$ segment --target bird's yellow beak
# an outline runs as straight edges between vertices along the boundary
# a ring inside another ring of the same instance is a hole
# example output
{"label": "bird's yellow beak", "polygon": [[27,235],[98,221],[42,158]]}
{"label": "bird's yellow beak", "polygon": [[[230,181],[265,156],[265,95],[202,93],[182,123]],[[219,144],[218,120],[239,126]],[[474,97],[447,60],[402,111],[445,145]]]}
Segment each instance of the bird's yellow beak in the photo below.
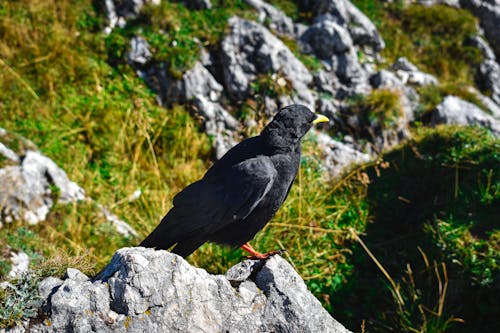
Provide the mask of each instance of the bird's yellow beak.
{"label": "bird's yellow beak", "polygon": [[328,118],[325,116],[320,114],[316,114],[317,118],[311,123],[316,124],[324,122],[329,122],[329,118]]}

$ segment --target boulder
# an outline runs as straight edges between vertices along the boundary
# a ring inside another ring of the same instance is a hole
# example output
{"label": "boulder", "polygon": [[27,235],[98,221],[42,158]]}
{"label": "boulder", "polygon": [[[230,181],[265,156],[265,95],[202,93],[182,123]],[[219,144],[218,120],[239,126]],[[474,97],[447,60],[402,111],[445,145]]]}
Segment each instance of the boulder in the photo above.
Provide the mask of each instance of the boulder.
{"label": "boulder", "polygon": [[[278,73],[285,79],[290,82],[295,91],[301,91],[308,90],[307,86],[312,82],[312,77],[307,69],[295,56],[285,44],[260,24],[234,16],[229,19],[229,32],[224,38],[221,45],[222,70],[227,93],[235,100],[245,100],[252,92],[251,83],[257,79],[259,75],[263,75],[271,73]],[[314,100],[312,96],[308,99]]]}
{"label": "boulder", "polygon": [[[0,164],[0,188],[5,189],[0,192],[0,227],[5,223],[9,223],[15,220],[22,220],[30,224],[36,224],[44,220],[56,201],[62,204],[66,204],[82,200],[93,200],[86,197],[83,189],[69,179],[65,171],[60,168],[50,159],[39,152],[34,144],[22,137],[13,135],[0,128],[0,153],[8,159],[7,165]],[[107,221],[111,223],[119,233],[125,236],[138,236],[134,229],[114,215],[104,206],[97,204]],[[10,149],[7,145],[19,147],[17,151]]]}
{"label": "boulder", "polygon": [[313,24],[300,36],[300,44],[303,52],[312,53],[322,60],[324,69],[315,74],[316,83],[319,84],[319,90],[328,92],[339,99],[357,94],[365,94],[370,91],[370,87],[368,83],[368,75],[366,69],[358,62],[358,51],[347,28],[337,23],[335,17],[330,14],[325,14],[316,18]]}
{"label": "boulder", "polygon": [[474,104],[467,102],[455,96],[450,95],[450,96],[445,97],[442,103],[438,105],[432,114],[432,118],[431,120],[433,124],[454,124],[472,126],[478,126],[486,128],[491,131],[493,135],[500,137],[500,120],[496,119],[482,110]]}
{"label": "boulder", "polygon": [[245,261],[233,267],[225,275],[212,275],[201,269],[193,267],[180,257],[165,251],[141,248],[124,248],[116,252],[108,266],[94,281],[79,272],[69,272],[63,281],[52,278],[42,281],[39,293],[45,297],[44,311],[47,319],[30,327],[30,332],[239,332],[349,332],[323,309],[320,303],[307,289],[303,281],[288,262],[277,255],[266,261]]}
{"label": "boulder", "polygon": [[355,149],[348,145],[334,139],[327,134],[317,131],[313,131],[316,141],[324,156],[323,158],[322,165],[328,172],[329,176],[332,178],[337,178],[343,175],[351,167],[357,164],[365,163],[371,160],[372,156]]}
{"label": "boulder", "polygon": [[283,36],[291,37],[295,37],[295,29],[294,24],[291,18],[287,16],[284,12],[278,9],[270,4],[265,2],[261,0],[245,0],[246,4],[247,3],[258,11],[258,19],[261,24],[266,24],[268,28]]}
{"label": "boulder", "polygon": [[353,48],[353,42],[349,33],[345,28],[335,22],[335,21],[331,15],[323,15],[316,19],[314,24],[309,27],[301,36],[301,41],[309,46],[317,57],[321,59],[327,60],[331,59],[334,55],[345,53]]}
{"label": "boulder", "polygon": [[[76,184],[68,179],[66,173],[55,164],[52,160],[36,151],[28,150],[23,156],[19,157],[20,164],[8,166],[4,168],[0,169],[0,187],[6,190],[0,191],[0,206],[2,213],[0,222],[9,222],[20,219],[24,220],[31,224],[35,224],[44,220],[53,204],[56,197],[59,202],[66,203],[85,198],[84,190]],[[52,186],[58,189],[57,195],[51,191]]]}
{"label": "boulder", "polygon": [[421,71],[405,57],[401,57],[396,60],[396,62],[390,67],[396,74],[404,84],[411,84],[419,86],[431,85],[435,85],[439,83],[437,79],[432,75]]}
{"label": "boulder", "polygon": [[375,52],[378,52],[384,48],[385,44],[373,23],[356,7],[349,0],[301,0],[300,2],[303,11],[311,11],[315,17],[316,16],[328,13],[334,18],[337,23],[348,30],[355,44],[360,46],[369,47]]}

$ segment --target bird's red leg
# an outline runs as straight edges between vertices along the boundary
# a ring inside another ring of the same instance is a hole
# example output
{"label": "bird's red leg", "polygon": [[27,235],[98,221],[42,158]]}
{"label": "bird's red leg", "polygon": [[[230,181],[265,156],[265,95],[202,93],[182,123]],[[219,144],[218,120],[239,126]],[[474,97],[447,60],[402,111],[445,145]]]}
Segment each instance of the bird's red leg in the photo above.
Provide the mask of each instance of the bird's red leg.
{"label": "bird's red leg", "polygon": [[241,246],[241,250],[242,249],[252,255],[247,257],[248,259],[259,260],[263,260],[268,258],[276,254],[281,254],[283,250],[279,250],[273,251],[263,254],[257,251],[247,242]]}

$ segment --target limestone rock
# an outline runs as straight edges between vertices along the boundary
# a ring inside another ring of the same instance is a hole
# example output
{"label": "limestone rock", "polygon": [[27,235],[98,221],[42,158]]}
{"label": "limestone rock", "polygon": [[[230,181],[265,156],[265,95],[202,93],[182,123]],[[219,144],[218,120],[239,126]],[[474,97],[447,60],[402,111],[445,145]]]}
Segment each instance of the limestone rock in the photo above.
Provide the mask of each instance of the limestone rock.
{"label": "limestone rock", "polygon": [[337,141],[325,133],[314,131],[314,135],[316,136],[316,140],[323,153],[324,157],[322,164],[332,178],[336,178],[339,177],[351,167],[356,164],[366,163],[372,159],[370,155],[357,150],[339,141]]}
{"label": "limestone rock", "polygon": [[84,190],[73,182],[69,180],[65,172],[61,169],[51,160],[45,156],[29,149],[22,158],[20,164],[10,166],[0,169],[0,187],[6,190],[0,191],[0,206],[2,213],[2,222],[9,222],[13,220],[21,219],[26,221],[32,225],[44,220],[53,204],[55,194],[52,193],[51,186],[55,186],[58,190],[58,201],[62,203],[67,203],[76,200],[81,200],[85,198]]}
{"label": "limestone rock", "polygon": [[335,20],[329,15],[324,15],[315,20],[315,23],[301,35],[301,41],[309,45],[317,56],[321,59],[328,59],[337,54],[341,54],[349,51],[353,46],[353,42],[349,33],[345,28],[335,22]]}
{"label": "limestone rock", "polygon": [[229,34],[225,36],[222,42],[222,67],[226,91],[231,97],[237,100],[243,100],[251,94],[250,84],[260,75],[271,73],[278,73],[291,83],[292,87],[297,91],[307,90],[307,86],[312,82],[312,77],[308,70],[280,40],[260,24],[234,16],[229,19]]}
{"label": "limestone rock", "polygon": [[149,45],[146,40],[139,36],[133,36],[130,41],[130,48],[127,54],[127,62],[133,66],[141,66],[145,65],[152,59],[153,55],[149,49]]}
{"label": "limestone rock", "polygon": [[429,6],[436,5],[441,4],[439,5],[444,5],[456,8],[460,8],[460,1],[458,0],[418,0],[418,4],[419,3],[425,6]]}
{"label": "limestone rock", "polygon": [[486,37],[490,44],[493,48],[497,57],[500,58],[500,0],[460,0],[461,7],[469,10],[479,19],[480,25],[483,30]]}
{"label": "limestone rock", "polygon": [[401,103],[402,105],[403,111],[408,121],[413,121],[415,118],[415,113],[419,105],[419,96],[417,92],[413,87],[406,85],[393,73],[389,71],[385,70],[381,70],[375,74],[370,77],[370,82],[374,88],[381,89],[389,89],[394,90],[400,92]]}
{"label": "limestone rock", "polygon": [[201,116],[205,132],[214,138],[213,145],[215,149],[215,154],[217,159],[221,158],[225,153],[237,143],[236,136],[236,131],[239,127],[239,122],[218,103],[211,101],[202,94],[199,94],[194,97],[193,102],[196,113]]}
{"label": "limestone rock", "polygon": [[495,136],[500,137],[500,121],[485,112],[475,105],[465,101],[455,96],[446,96],[442,103],[438,105],[432,115],[432,124],[454,124],[474,126],[480,126],[489,129]]}
{"label": "limestone rock", "polygon": [[273,6],[272,5],[261,0],[245,0],[249,5],[253,7],[258,11],[259,17],[259,21],[262,25],[267,23],[267,27],[281,35],[292,37],[295,35],[295,29],[294,24],[291,18],[289,17],[282,11]]}
{"label": "limestone rock", "polygon": [[93,282],[80,274],[69,275],[64,281],[54,279],[42,281],[46,305],[44,309],[51,326],[41,323],[31,326],[31,332],[174,332],[345,332],[349,332],[323,309],[320,303],[307,289],[302,279],[283,258],[276,256],[264,262],[248,260],[231,268],[225,276],[208,274],[205,270],[193,267],[180,257],[165,251],[141,248],[125,248],[118,251],[104,271]]}
{"label": "limestone rock", "polygon": [[134,18],[138,15],[145,4],[150,3],[155,4],[159,4],[161,0],[104,0],[104,4],[108,20],[108,25],[104,31],[109,34],[113,29],[117,26],[121,28],[125,27],[127,19]]}
{"label": "limestone rock", "polygon": [[419,86],[432,85],[438,84],[438,80],[432,75],[421,71],[405,57],[402,57],[397,59],[395,63],[390,67],[396,74],[404,84],[411,84]]}
{"label": "limestone rock", "polygon": [[373,23],[356,7],[349,0],[301,0],[302,10],[312,11],[315,16],[321,15],[327,13],[333,16],[336,22],[347,29],[356,45],[371,47],[376,53],[386,47],[384,42]]}
{"label": "limestone rock", "polygon": [[490,47],[481,37],[477,36],[468,41],[470,44],[478,48],[482,53],[484,60],[479,65],[476,75],[476,83],[481,90],[490,93],[492,100],[496,102],[500,107],[500,66],[497,61],[494,51]]}

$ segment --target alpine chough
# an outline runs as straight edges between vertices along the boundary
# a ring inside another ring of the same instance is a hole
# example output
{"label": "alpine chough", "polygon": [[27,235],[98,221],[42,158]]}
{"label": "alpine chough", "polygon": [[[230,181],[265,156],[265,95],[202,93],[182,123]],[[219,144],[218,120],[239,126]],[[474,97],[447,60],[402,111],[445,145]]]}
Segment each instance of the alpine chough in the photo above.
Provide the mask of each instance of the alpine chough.
{"label": "alpine chough", "polygon": [[142,242],[140,246],[162,249],[168,249],[174,245],[172,252],[185,258],[207,241],[241,248],[257,259],[264,259],[279,251],[275,251],[264,254],[255,251],[248,242],[262,229],[275,214],[286,198],[298,171],[301,153],[301,139],[315,123],[329,121],[325,116],[313,113],[307,107],[300,105],[291,105],[281,109],[259,135],[244,140],[231,149],[207,171],[203,178],[189,185],[174,197],[172,208],[152,233]]}

